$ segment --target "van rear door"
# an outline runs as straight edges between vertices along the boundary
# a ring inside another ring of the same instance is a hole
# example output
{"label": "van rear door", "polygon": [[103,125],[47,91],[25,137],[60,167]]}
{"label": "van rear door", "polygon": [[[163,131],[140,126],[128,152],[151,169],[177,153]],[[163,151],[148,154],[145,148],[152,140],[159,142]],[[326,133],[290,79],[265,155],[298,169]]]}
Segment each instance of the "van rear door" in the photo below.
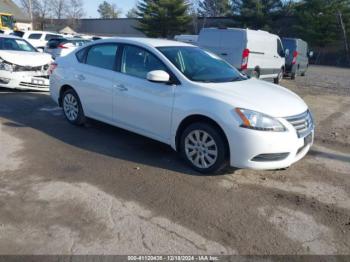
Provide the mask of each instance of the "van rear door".
{"label": "van rear door", "polygon": [[246,47],[246,42],[247,42],[245,30],[233,30],[230,29],[226,30],[222,30],[221,46],[222,46],[221,52],[219,54],[222,58],[229,62],[232,65],[238,69],[240,69],[241,68],[243,51]]}

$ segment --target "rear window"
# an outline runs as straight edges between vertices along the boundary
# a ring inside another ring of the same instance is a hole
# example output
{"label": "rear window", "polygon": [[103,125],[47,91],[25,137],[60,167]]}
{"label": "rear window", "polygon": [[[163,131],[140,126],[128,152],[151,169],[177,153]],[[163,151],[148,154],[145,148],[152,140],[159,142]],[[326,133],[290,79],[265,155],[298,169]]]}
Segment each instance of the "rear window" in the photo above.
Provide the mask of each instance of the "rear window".
{"label": "rear window", "polygon": [[284,49],[287,50],[285,49],[289,49],[290,52],[292,52],[296,50],[296,41],[291,39],[283,39],[282,41]]}
{"label": "rear window", "polygon": [[61,36],[52,34],[48,34],[45,36],[45,40],[48,41],[52,39],[59,38],[61,38]]}
{"label": "rear window", "polygon": [[43,34],[31,34],[31,36],[30,34],[28,38],[31,39],[37,40],[41,39],[42,35]]}

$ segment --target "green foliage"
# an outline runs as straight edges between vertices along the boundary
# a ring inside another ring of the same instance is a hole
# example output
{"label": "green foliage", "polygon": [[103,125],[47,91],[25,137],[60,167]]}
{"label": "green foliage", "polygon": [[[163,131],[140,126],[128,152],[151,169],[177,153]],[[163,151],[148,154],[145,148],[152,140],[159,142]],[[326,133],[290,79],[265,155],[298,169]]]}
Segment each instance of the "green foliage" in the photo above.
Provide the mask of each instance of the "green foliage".
{"label": "green foliage", "polygon": [[260,29],[269,30],[272,28],[274,20],[275,20],[281,15],[282,7],[283,9],[283,4],[281,0],[232,0],[232,9],[234,14],[238,15],[238,19],[239,19],[243,27],[254,29]]}
{"label": "green foliage", "polygon": [[110,4],[109,2],[105,1],[104,2],[100,4],[98,8],[98,12],[100,15],[100,17],[104,19],[117,18],[120,16],[121,12],[116,6],[115,4]]}
{"label": "green foliage", "polygon": [[185,32],[188,26],[191,21],[191,18],[188,11],[189,7],[188,3],[184,0],[144,0],[139,3],[137,7],[138,11],[137,14],[140,18],[138,29],[145,33],[147,36],[154,37],[158,37],[167,38],[172,37],[177,34]]}
{"label": "green foliage", "polygon": [[199,6],[198,11],[199,15],[203,17],[221,17],[230,15],[231,11],[230,5],[230,1],[228,0],[204,0],[200,2],[199,1]]}
{"label": "green foliage", "polygon": [[342,40],[342,31],[339,14],[341,14],[346,28],[350,28],[350,0],[303,0],[295,7],[295,12],[297,19],[297,23],[293,26],[302,38],[309,42],[313,46],[324,47],[335,42]]}

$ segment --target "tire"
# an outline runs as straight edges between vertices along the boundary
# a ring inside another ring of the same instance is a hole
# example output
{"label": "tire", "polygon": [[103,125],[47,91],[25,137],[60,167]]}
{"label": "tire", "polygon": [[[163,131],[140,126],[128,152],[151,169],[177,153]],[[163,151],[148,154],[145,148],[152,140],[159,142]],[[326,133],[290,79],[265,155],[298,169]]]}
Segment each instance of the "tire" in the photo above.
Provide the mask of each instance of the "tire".
{"label": "tire", "polygon": [[300,74],[302,75],[300,76],[305,77],[306,73],[307,72],[304,72]]}
{"label": "tire", "polygon": [[291,79],[294,80],[296,79],[297,74],[296,73],[292,73],[291,75]]}
{"label": "tire", "polygon": [[282,68],[277,77],[278,78],[274,78],[274,82],[275,84],[279,84],[283,78],[284,72]]}
{"label": "tire", "polygon": [[188,165],[200,173],[205,174],[217,174],[228,166],[228,146],[223,134],[218,128],[207,123],[201,122],[192,124],[186,128],[182,134],[180,148],[181,155]]}
{"label": "tire", "polygon": [[254,78],[259,79],[260,77],[260,73],[258,69],[254,69],[251,74],[251,77]]}
{"label": "tire", "polygon": [[73,89],[69,89],[63,94],[62,99],[62,104],[63,112],[65,116],[69,123],[79,126],[84,124],[86,120],[82,106],[79,98],[77,94]]}

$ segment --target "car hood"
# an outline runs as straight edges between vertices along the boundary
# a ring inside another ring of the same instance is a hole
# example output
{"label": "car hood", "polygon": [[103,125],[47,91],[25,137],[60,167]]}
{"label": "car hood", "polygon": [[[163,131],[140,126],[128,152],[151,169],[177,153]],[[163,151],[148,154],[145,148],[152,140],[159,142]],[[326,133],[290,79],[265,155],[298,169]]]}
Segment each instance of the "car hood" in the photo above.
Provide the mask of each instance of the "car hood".
{"label": "car hood", "polygon": [[266,114],[273,117],[286,117],[298,115],[307,111],[308,107],[302,99],[294,93],[289,90],[278,85],[255,79],[251,79],[247,80],[227,83],[203,84],[205,86],[217,95],[224,101],[231,104],[236,107],[252,110]]}
{"label": "car hood", "polygon": [[0,58],[10,63],[21,66],[28,66],[33,67],[42,66],[51,63],[52,59],[50,55],[38,52],[34,52],[14,51],[8,51],[0,50]]}

